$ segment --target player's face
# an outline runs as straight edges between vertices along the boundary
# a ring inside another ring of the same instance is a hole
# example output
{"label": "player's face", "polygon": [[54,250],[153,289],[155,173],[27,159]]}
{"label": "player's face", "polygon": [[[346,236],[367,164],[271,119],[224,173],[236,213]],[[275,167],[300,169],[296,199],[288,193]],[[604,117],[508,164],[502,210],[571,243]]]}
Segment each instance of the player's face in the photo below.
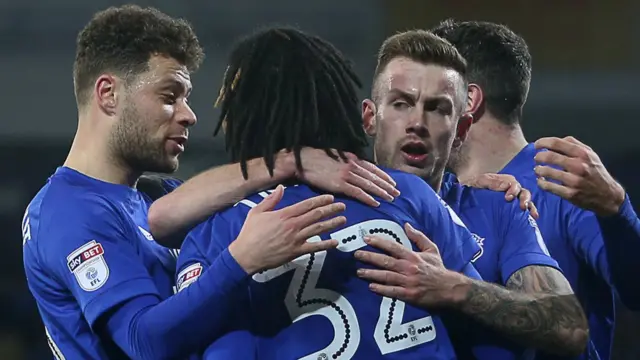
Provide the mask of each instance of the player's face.
{"label": "player's face", "polygon": [[464,81],[456,71],[435,65],[427,65],[404,58],[397,58],[390,62],[375,84],[377,96],[375,104],[364,102],[363,117],[366,131],[375,137],[374,151],[378,164],[418,175],[434,186],[438,184],[442,176],[455,135],[460,106],[461,92],[465,92]]}
{"label": "player's face", "polygon": [[140,172],[146,171],[167,173],[174,172],[178,167],[178,156],[183,152],[188,136],[188,128],[196,123],[196,117],[186,101],[191,89],[190,75],[186,68],[173,59],[154,55],[149,61],[149,69],[135,78],[128,86],[124,96],[120,118],[114,126],[111,138],[111,145],[115,152],[127,165]]}

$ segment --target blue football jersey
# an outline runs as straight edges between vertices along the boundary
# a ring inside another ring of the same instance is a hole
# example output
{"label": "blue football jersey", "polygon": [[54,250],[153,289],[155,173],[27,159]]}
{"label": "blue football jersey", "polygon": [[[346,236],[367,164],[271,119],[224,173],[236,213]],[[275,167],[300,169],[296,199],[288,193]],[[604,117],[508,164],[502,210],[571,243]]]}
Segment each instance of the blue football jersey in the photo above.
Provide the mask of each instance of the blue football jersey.
{"label": "blue football jersey", "polygon": [[[354,259],[353,252],[366,246],[363,239],[365,235],[376,235],[414,249],[413,245],[404,233],[403,224],[408,222],[423,232],[438,245],[446,268],[461,272],[479,251],[479,247],[458,217],[444,203],[426,183],[416,176],[387,169],[403,194],[391,203],[382,201],[380,208],[371,208],[349,198],[336,197],[346,205],[347,225],[330,233],[314,237],[307,241],[322,241],[330,238],[339,240],[338,248],[301,257],[283,266],[254,275],[244,298],[238,298],[234,324],[229,324],[227,333],[212,344],[205,354],[205,359],[228,359],[231,354],[242,354],[242,359],[370,359],[374,358],[397,359],[455,359],[456,357],[446,330],[438,316],[400,301],[379,296],[368,289],[368,283],[356,277],[356,269],[364,265]],[[237,236],[250,209],[269,194],[262,192],[242,201],[235,206],[214,216],[193,230],[185,241],[178,262],[177,287],[182,290],[195,281],[199,275]],[[286,189],[278,209],[318,195],[317,191],[305,185],[298,185]]]}
{"label": "blue football jersey", "polygon": [[24,266],[29,288],[35,299],[44,324],[48,342],[56,359],[102,359],[123,358],[124,354],[111,342],[100,338],[92,328],[100,317],[124,302],[135,297],[152,294],[163,300],[173,294],[176,253],[162,247],[155,242],[148,229],[147,212],[151,199],[132,188],[100,181],[65,167],[60,167],[28,205],[22,224]]}
{"label": "blue football jersey", "polygon": [[[531,191],[534,202],[539,210],[540,216],[537,222],[546,244],[551,255],[559,264],[581,303],[588,319],[590,330],[590,339],[587,350],[579,359],[604,360],[609,358],[612,341],[614,308],[613,295],[611,287],[611,276],[608,268],[604,243],[597,218],[594,213],[579,208],[558,196],[540,189],[537,184],[537,178],[533,170],[537,164],[533,159],[538,151],[531,142],[500,172],[515,176],[522,186]],[[537,359],[559,359],[556,357],[540,354]]]}
{"label": "blue football jersey", "polygon": [[[528,211],[521,210],[518,201],[507,202],[504,198],[504,193],[468,187],[453,182],[444,184],[442,193],[443,198],[461,218],[482,249],[474,261],[474,265],[484,280],[490,282],[505,286],[512,274],[526,266],[547,266],[559,269],[557,262],[550,256],[537,224]],[[487,329],[475,332],[474,336],[461,339],[461,348],[468,350],[472,349],[475,355],[483,354],[482,358],[491,358],[504,360],[513,359],[522,359],[532,354],[530,350],[522,348],[494,332]]]}

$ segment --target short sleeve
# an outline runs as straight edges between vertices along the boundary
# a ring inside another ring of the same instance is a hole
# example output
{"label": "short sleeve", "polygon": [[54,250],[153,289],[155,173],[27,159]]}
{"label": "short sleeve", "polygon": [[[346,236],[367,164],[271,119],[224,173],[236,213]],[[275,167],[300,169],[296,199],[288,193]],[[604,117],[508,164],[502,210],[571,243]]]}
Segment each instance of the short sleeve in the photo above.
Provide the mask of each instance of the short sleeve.
{"label": "short sleeve", "polygon": [[62,206],[57,206],[50,215],[41,210],[42,217],[49,216],[47,222],[42,224],[38,234],[41,253],[47,268],[61,280],[74,296],[89,324],[93,325],[100,316],[127,300],[144,295],[160,296],[156,287],[146,268],[138,249],[134,244],[137,239],[135,232],[124,230],[132,227],[116,209],[104,199],[90,199],[74,200]]}
{"label": "short sleeve", "polygon": [[445,267],[452,270],[460,272],[464,269],[467,264],[475,260],[481,249],[465,225],[456,213],[429,187],[426,184],[424,187],[425,191],[419,190],[425,195],[422,203],[421,220],[425,227],[425,234],[438,245]]}
{"label": "short sleeve", "polygon": [[496,229],[500,229],[500,233],[502,238],[502,246],[499,253],[499,264],[502,283],[505,284],[512,275],[514,273],[520,269],[529,266],[547,266],[555,268],[559,270],[559,265],[550,255],[540,231],[536,222],[528,211],[521,210],[517,202],[508,203],[503,201],[501,195],[500,202],[494,201],[494,206],[499,206],[501,211],[493,212],[500,215],[494,217],[493,225]]}

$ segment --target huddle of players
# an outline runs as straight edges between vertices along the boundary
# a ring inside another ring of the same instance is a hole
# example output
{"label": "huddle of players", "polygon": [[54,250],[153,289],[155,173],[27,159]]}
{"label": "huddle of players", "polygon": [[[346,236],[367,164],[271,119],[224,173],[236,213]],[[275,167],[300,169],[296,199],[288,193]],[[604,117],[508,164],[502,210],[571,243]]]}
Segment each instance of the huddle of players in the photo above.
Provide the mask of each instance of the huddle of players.
{"label": "huddle of players", "polygon": [[[470,82],[482,84],[472,54],[463,53],[469,64],[451,44],[427,31],[410,31],[388,38],[380,49],[371,100],[365,100],[360,112],[355,87],[361,83],[339,51],[320,38],[287,28],[266,29],[244,39],[233,49],[218,100],[221,112],[218,130],[223,130],[227,147],[237,164],[211,169],[182,184],[171,179],[139,183],[144,192],[133,189],[142,172],[174,172],[195,117],[186,100],[191,90],[190,76],[204,56],[190,25],[154,10],[127,6],[98,13],[80,34],[73,76],[79,114],[78,131],[68,158],[31,202],[23,220],[25,272],[44,322],[51,350],[58,359],[124,358],[157,359],[191,356],[205,359],[252,358],[294,359],[352,358],[445,359],[461,358],[500,359],[554,356],[608,359],[611,329],[603,324],[613,314],[611,301],[595,305],[591,296],[611,294],[610,284],[629,305],[638,295],[620,274],[636,269],[616,247],[603,240],[600,232],[613,238],[637,240],[638,220],[626,198],[618,218],[609,221],[580,213],[579,224],[595,233],[584,252],[603,286],[582,283],[590,276],[577,272],[583,261],[571,259],[561,238],[546,239],[557,264],[549,255],[535,220],[515,203],[505,203],[502,193],[464,187],[454,181],[443,182],[443,170],[452,151],[460,166],[465,158],[462,145],[474,119],[467,113]],[[434,31],[461,49],[466,35],[485,32],[501,50],[526,56],[511,64],[520,70],[522,91],[505,85],[517,98],[486,86],[483,107],[471,101],[475,121],[510,106],[521,113],[530,80],[530,58],[524,42],[506,28],[492,24],[445,22]],[[506,168],[534,164],[535,149],[530,144]],[[375,158],[384,171],[363,160],[367,134],[375,137]],[[551,214],[549,235],[555,236],[561,214]],[[533,198],[555,211],[539,190]],[[160,245],[182,246],[176,265],[176,253]],[[534,184],[513,171],[520,181],[532,189]],[[565,214],[570,218],[578,209],[570,207]],[[581,306],[588,314],[591,336]],[[569,284],[578,289],[579,303]],[[438,191],[454,211],[434,191]]]}

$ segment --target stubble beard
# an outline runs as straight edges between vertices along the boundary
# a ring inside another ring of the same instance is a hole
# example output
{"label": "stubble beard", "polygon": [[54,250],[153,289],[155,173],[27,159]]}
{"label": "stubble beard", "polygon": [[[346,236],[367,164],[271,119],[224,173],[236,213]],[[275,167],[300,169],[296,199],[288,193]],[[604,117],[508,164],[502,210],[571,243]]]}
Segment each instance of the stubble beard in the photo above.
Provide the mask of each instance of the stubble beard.
{"label": "stubble beard", "polygon": [[140,114],[135,105],[128,103],[123,111],[122,115],[118,122],[114,127],[111,138],[110,145],[116,161],[129,168],[132,172],[141,174],[147,172],[168,173],[172,173],[176,171],[178,167],[177,160],[170,159],[166,153],[164,146],[164,142],[152,138],[149,131],[145,128],[144,124],[148,122]]}

